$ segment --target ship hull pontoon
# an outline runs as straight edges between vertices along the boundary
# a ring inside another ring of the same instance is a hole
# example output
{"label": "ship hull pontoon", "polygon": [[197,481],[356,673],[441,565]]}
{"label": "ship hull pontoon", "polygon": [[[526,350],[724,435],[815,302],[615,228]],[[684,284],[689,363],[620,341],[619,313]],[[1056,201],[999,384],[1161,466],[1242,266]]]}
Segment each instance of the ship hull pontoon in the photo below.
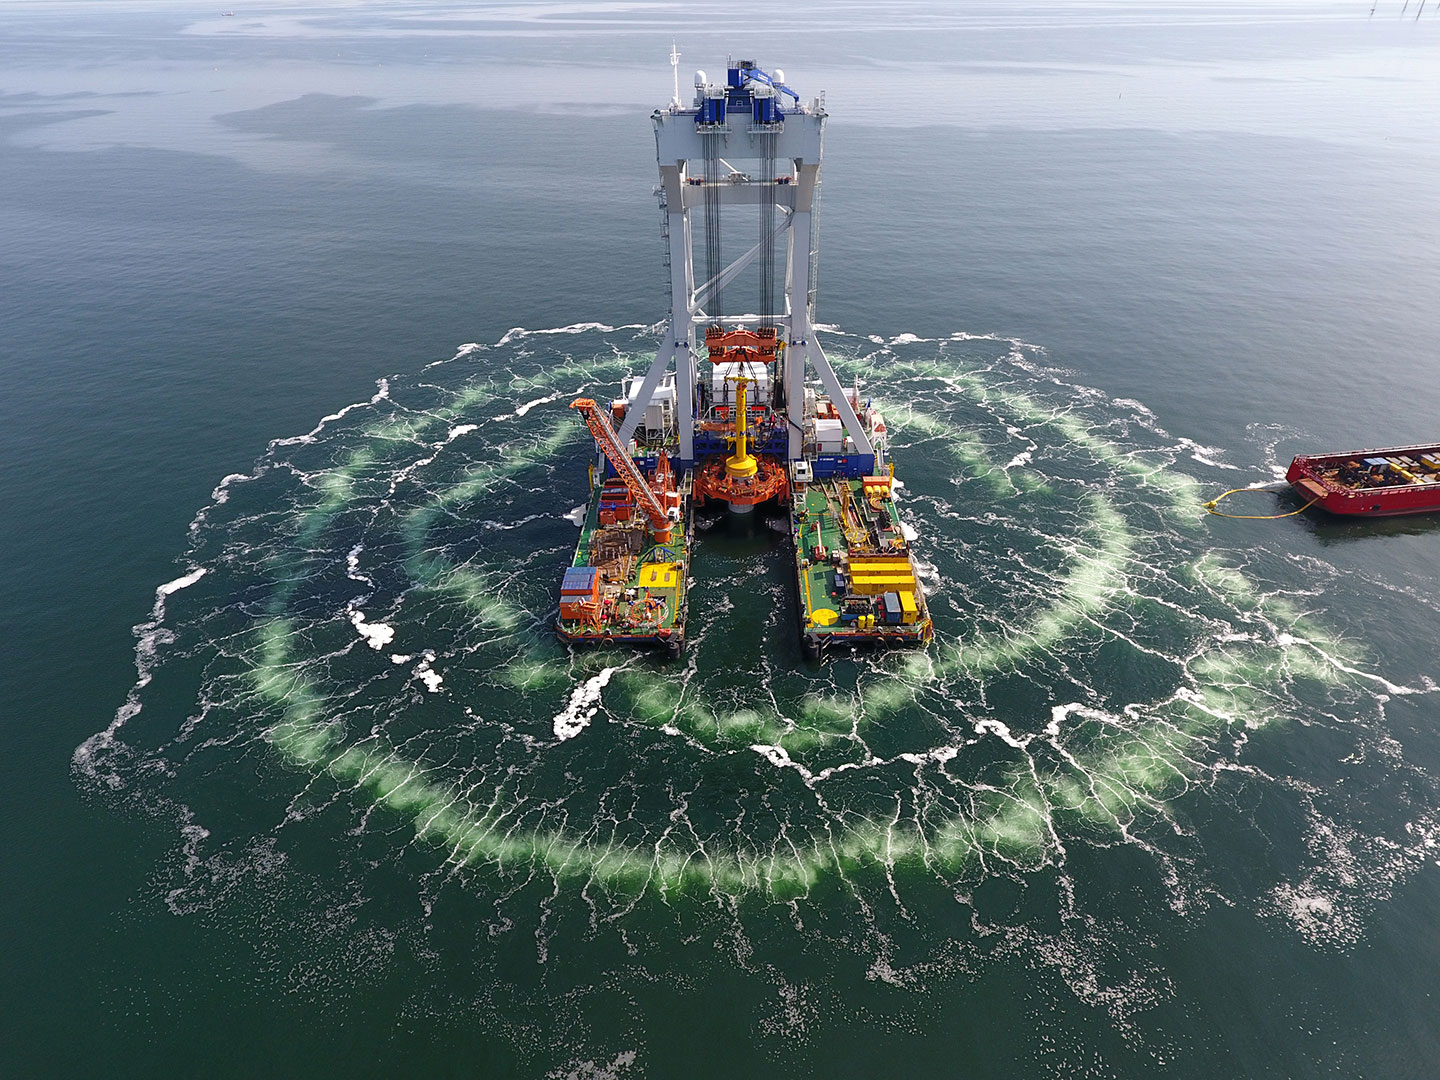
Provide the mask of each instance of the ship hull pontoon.
{"label": "ship hull pontoon", "polygon": [[1334,454],[1298,456],[1293,460],[1286,477],[1299,494],[1330,513],[1351,516],[1391,516],[1440,512],[1440,445],[1420,445],[1364,450]]}
{"label": "ship hull pontoon", "polygon": [[[662,645],[677,654],[683,642],[695,508],[718,504],[740,514],[768,504],[789,509],[801,640],[812,658],[834,645],[928,643],[932,626],[905,529],[897,516],[884,420],[856,385],[842,385],[813,331],[819,241],[816,222],[825,114],[822,97],[803,104],[783,79],[742,60],[728,63],[726,81],[714,85],[697,71],[693,102],[681,104],[678,74],[673,102],[651,114],[656,137],[662,228],[670,274],[671,312],[656,357],[642,377],[629,379],[606,415],[587,400],[578,401],[599,448],[580,542],[564,583],[557,632],[569,642],[617,641]],[[750,235],[732,248],[732,237],[742,228]]]}

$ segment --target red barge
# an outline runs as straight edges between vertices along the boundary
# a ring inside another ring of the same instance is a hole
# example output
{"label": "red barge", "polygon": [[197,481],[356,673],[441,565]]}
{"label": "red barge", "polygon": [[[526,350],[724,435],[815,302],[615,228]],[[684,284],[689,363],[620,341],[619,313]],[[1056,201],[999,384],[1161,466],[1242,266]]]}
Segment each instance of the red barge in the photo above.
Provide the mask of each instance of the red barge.
{"label": "red barge", "polygon": [[1299,493],[1313,504],[1335,514],[1365,516],[1388,516],[1435,512],[1440,511],[1440,445],[1415,445],[1400,447],[1363,450],[1334,454],[1296,456],[1285,477]]}

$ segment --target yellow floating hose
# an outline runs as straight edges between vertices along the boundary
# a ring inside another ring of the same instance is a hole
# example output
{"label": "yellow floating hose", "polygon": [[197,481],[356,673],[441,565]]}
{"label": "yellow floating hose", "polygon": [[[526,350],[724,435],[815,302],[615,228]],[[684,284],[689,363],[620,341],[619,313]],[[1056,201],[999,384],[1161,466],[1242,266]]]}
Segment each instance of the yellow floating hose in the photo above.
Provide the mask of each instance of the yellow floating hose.
{"label": "yellow floating hose", "polygon": [[1225,513],[1217,509],[1219,502],[1231,495],[1241,492],[1250,491],[1267,491],[1267,488],[1248,487],[1229,490],[1215,499],[1203,504],[1204,508],[1211,514],[1227,518],[1249,520],[1275,520],[1299,514],[1324,498],[1323,494],[1312,499],[1298,509],[1284,513],[1269,515],[1239,515]]}

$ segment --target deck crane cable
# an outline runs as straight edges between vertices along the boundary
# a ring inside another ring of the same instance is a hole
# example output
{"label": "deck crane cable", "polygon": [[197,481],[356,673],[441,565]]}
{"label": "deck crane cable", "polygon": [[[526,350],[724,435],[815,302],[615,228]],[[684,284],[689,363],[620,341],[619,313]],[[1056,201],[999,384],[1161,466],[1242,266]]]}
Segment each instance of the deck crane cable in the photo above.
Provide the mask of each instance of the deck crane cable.
{"label": "deck crane cable", "polygon": [[772,130],[760,136],[762,155],[761,181],[760,226],[759,231],[762,247],[760,273],[760,312],[763,327],[773,327],[775,306],[774,297],[774,272],[775,260],[774,251],[775,211],[774,186],[776,167],[776,135]]}
{"label": "deck crane cable", "polygon": [[707,137],[703,139],[704,148],[703,181],[707,278],[711,285],[711,294],[706,305],[712,324],[717,325],[723,313],[720,247],[719,139]]}
{"label": "deck crane cable", "polygon": [[[776,307],[775,294],[775,220],[776,208],[775,195],[777,135],[772,129],[760,135],[762,162],[761,166],[760,241],[763,246],[760,269],[760,305],[761,327],[774,328]],[[773,402],[781,402],[778,393],[782,380],[777,379],[771,390]]]}

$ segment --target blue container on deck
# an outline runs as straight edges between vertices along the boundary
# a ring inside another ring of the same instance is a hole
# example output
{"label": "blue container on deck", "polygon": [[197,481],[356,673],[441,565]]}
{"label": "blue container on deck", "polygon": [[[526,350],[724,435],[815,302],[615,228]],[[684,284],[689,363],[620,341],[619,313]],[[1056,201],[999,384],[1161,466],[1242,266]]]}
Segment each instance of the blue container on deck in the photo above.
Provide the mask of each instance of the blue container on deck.
{"label": "blue container on deck", "polygon": [[859,477],[874,474],[875,455],[848,454],[850,455],[818,455],[813,464],[814,476],[818,479],[830,479],[834,477]]}
{"label": "blue container on deck", "polygon": [[572,567],[565,570],[562,577],[561,590],[562,594],[576,595],[583,594],[590,594],[594,592],[598,569],[594,567]]}
{"label": "blue container on deck", "polygon": [[[643,473],[647,474],[654,471],[658,463],[658,455],[654,456],[641,456],[633,458],[636,467]],[[614,479],[618,480],[618,474],[611,463],[606,458],[601,478],[607,481]]]}
{"label": "blue container on deck", "polygon": [[886,592],[882,598],[882,621],[888,624],[900,624],[902,616],[902,612],[899,594],[895,592]]}

